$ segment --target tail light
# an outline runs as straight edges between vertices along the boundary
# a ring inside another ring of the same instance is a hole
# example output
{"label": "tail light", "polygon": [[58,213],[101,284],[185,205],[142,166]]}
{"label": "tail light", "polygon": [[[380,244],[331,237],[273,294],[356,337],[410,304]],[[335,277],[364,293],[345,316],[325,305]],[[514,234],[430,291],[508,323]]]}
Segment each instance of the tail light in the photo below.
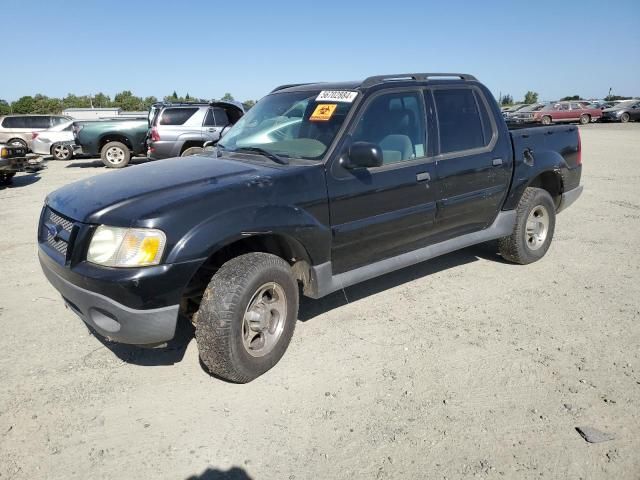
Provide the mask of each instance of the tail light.
{"label": "tail light", "polygon": [[577,165],[582,165],[581,150],[581,138],[580,131],[581,130],[577,129],[578,137],[577,154],[576,159]]}
{"label": "tail light", "polygon": [[160,140],[160,136],[159,135],[156,127],[153,127],[151,130],[151,140],[155,142]]}
{"label": "tail light", "polygon": [[31,137],[32,135],[32,140],[34,140],[38,137],[39,133],[37,132],[32,132]]}

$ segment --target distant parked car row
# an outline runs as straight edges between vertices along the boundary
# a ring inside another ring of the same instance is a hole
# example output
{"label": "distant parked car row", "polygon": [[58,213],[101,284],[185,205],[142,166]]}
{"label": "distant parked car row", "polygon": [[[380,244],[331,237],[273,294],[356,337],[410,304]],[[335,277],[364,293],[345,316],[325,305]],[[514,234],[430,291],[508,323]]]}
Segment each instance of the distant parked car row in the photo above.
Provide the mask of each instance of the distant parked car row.
{"label": "distant parked car row", "polygon": [[51,156],[57,160],[66,160],[78,155],[99,156],[106,167],[121,168],[128,164],[132,156],[147,155],[152,160],[195,154],[203,151],[205,143],[218,141],[224,133],[244,115],[243,105],[230,100],[201,103],[155,103],[146,116],[135,118],[120,118],[93,120],[76,120],[60,115],[11,115],[0,118],[0,142],[27,150],[42,156]]}
{"label": "distant parked car row", "polygon": [[582,124],[586,124],[597,121],[618,121],[624,123],[633,120],[640,120],[640,99],[634,99],[612,103],[601,101],[571,101],[547,102],[532,104],[519,104],[503,109],[503,116],[508,123],[540,123],[544,125],[566,122],[578,122]]}

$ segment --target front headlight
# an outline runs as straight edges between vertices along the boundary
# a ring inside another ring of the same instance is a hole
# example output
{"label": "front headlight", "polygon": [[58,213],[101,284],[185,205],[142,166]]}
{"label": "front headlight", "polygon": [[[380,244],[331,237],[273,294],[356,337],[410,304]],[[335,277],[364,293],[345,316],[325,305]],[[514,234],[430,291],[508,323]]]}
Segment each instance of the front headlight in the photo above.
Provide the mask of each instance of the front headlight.
{"label": "front headlight", "polygon": [[140,228],[129,228],[111,227],[102,225],[97,228],[92,237],[87,254],[87,261],[104,266],[119,267],[134,267],[156,265],[160,263],[166,242],[166,236],[161,230]]}

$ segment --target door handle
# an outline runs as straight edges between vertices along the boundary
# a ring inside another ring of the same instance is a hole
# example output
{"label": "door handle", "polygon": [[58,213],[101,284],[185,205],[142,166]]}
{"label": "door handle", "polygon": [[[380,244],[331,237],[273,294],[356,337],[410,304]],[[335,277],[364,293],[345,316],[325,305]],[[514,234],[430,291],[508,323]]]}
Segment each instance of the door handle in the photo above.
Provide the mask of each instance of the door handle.
{"label": "door handle", "polygon": [[217,130],[214,128],[208,128],[208,132],[214,132]]}
{"label": "door handle", "polygon": [[503,160],[500,158],[496,158],[492,160],[492,165],[495,166],[501,166],[503,164]]}
{"label": "door handle", "polygon": [[429,172],[421,172],[416,175],[416,179],[418,182],[423,181],[427,181],[431,180],[431,177]]}

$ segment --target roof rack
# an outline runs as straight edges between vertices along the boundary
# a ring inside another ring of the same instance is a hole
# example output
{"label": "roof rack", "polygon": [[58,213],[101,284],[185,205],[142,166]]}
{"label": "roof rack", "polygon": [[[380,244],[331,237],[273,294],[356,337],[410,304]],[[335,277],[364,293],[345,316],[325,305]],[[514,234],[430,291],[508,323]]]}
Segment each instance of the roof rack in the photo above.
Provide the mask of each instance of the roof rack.
{"label": "roof rack", "polygon": [[183,102],[172,102],[160,101],[153,104],[151,105],[155,107],[162,106],[180,106],[201,105],[208,105],[213,102],[209,101],[205,101]]}
{"label": "roof rack", "polygon": [[319,82],[308,82],[304,83],[301,83],[285,84],[278,86],[269,93],[273,93],[284,89],[301,86],[306,85],[310,85]]}
{"label": "roof rack", "polygon": [[384,82],[413,80],[416,81],[426,81],[432,78],[444,78],[448,77],[468,81],[473,81],[478,80],[473,76],[468,74],[458,73],[404,73],[400,74],[395,74],[371,76],[367,78],[362,82],[361,87],[369,87]]}

